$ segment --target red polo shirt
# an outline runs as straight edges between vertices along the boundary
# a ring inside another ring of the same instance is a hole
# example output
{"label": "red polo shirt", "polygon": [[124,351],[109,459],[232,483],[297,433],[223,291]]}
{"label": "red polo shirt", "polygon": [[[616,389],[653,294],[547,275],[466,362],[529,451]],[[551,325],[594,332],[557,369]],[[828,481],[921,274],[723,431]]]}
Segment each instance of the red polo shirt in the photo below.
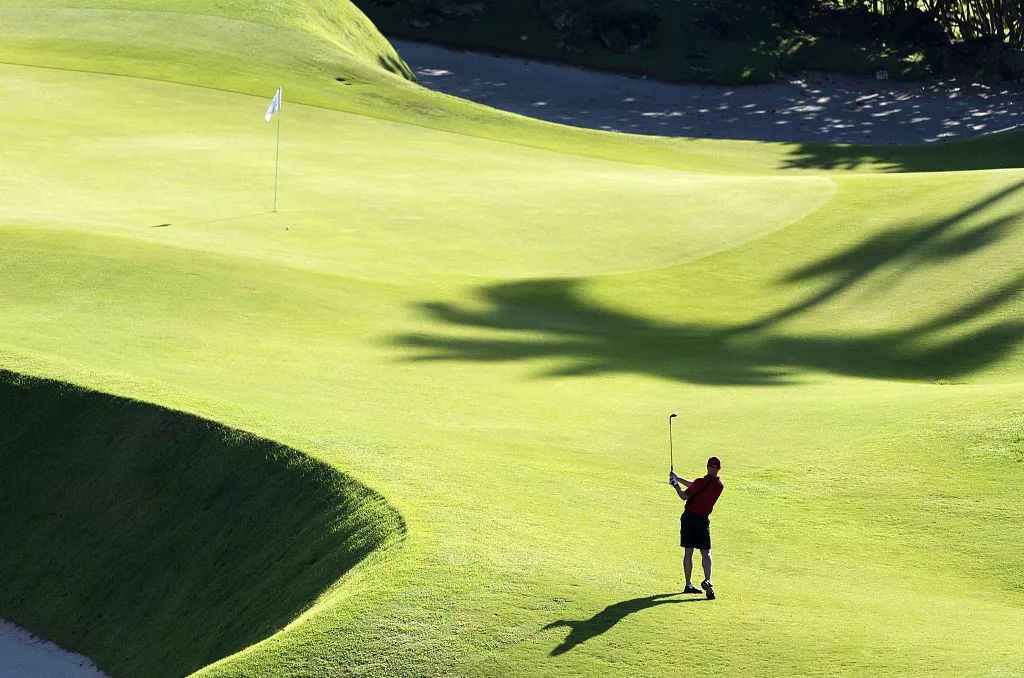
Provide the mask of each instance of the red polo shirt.
{"label": "red polo shirt", "polygon": [[[708,516],[712,513],[713,507],[725,487],[719,477],[706,476],[695,480],[691,486],[684,491],[688,497],[697,497],[690,502],[685,510],[690,513],[703,516]],[[705,490],[704,488],[708,483],[712,484]]]}

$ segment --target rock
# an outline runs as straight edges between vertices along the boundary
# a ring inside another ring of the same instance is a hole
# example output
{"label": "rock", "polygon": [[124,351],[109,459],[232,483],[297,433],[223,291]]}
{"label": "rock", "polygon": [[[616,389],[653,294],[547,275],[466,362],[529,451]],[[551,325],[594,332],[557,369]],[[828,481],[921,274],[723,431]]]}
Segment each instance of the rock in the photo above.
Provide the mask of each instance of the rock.
{"label": "rock", "polygon": [[621,53],[632,54],[650,45],[653,41],[656,29],[660,22],[660,17],[650,12],[638,10],[604,14],[598,18],[595,32],[600,41],[611,51]]}

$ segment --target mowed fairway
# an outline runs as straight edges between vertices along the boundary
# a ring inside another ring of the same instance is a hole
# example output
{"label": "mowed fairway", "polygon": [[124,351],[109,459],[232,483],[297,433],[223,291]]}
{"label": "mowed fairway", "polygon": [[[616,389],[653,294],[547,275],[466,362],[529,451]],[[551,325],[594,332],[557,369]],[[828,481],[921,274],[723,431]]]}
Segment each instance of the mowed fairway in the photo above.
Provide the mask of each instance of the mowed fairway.
{"label": "mowed fairway", "polygon": [[[199,672],[203,675],[689,675],[695,663],[716,675],[1024,675],[1024,508],[1024,404],[1024,170],[899,174],[783,171],[787,147],[723,142],[700,145],[573,131],[561,143],[559,129],[433,97],[429,116],[413,86],[388,73],[361,84],[356,102],[339,95],[290,99],[288,75],[315,93],[298,51],[285,72],[279,210],[271,214],[275,128],[261,118],[279,81],[266,63],[264,93],[230,72],[216,90],[218,54],[193,45],[194,87],[169,65],[166,78],[69,35],[45,50],[23,35],[10,38],[0,76],[4,108],[0,162],[0,368],[176,408],[289,445],[342,471],[379,494],[401,515],[406,531],[351,570],[281,632]],[[682,598],[678,542],[679,501],[667,485],[667,413],[676,411],[675,470],[690,478],[713,452],[723,459],[726,490],[713,515],[716,601]],[[971,144],[929,150],[945,167],[976,166]],[[119,655],[76,646],[115,676],[139,671]],[[231,19],[272,35],[275,22],[232,3]],[[183,14],[215,35],[222,18]],[[111,21],[103,45],[118,41],[120,23]],[[126,54],[140,38],[125,28]]]}

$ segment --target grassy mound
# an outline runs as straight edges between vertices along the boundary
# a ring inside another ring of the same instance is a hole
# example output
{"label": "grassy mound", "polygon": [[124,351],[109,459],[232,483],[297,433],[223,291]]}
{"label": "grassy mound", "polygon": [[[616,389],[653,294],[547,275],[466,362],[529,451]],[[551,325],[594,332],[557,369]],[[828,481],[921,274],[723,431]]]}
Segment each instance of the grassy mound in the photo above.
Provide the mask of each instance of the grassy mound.
{"label": "grassy mound", "polygon": [[[232,0],[211,5],[196,2],[152,3],[83,0],[31,2],[0,0],[0,63],[131,76],[253,95],[261,98],[233,115],[261,115],[278,85],[284,85],[286,106],[298,103],[568,154],[705,173],[732,174],[835,170],[867,172],[888,171],[937,171],[1014,167],[1024,144],[1024,133],[1001,135],[997,141],[973,140],[938,149],[933,146],[906,148],[804,144],[765,144],[630,136],[570,128],[498,111],[417,87],[402,59],[350,2],[255,3],[250,0]],[[0,82],[0,93],[9,98],[22,96],[24,75],[7,74]],[[123,108],[144,105],[173,115],[175,98],[149,102],[124,102]],[[33,98],[44,106],[74,103],[69,97],[54,93],[49,101]]]}
{"label": "grassy mound", "polygon": [[326,589],[371,552],[403,532],[401,519],[370,491],[339,472],[286,447],[197,417],[62,384],[0,371],[0,466],[0,554],[0,608],[10,619],[65,646],[87,654],[114,675],[181,676],[274,634],[306,609]]}
{"label": "grassy mound", "polygon": [[[108,65],[121,67],[134,60],[156,67],[174,68],[185,65],[181,61],[202,56],[203,51],[212,51],[229,60],[221,62],[221,71],[246,70],[235,58],[243,57],[252,67],[272,60],[283,71],[294,65],[296,55],[304,52],[307,57],[314,41],[322,43],[317,55],[322,59],[332,52],[341,61],[412,77],[389,43],[354,5],[345,1],[319,0],[254,2],[250,0],[232,0],[214,3],[191,0],[169,3],[152,0],[72,0],[66,3],[47,0],[27,4],[13,0],[2,0],[0,10],[18,24],[7,28],[12,37],[23,39],[27,48],[47,29],[63,37],[51,58],[71,63],[104,42],[117,47],[106,55]],[[175,38],[169,41],[162,31],[176,26]],[[7,44],[11,56],[18,53],[18,44]],[[167,59],[171,52],[178,59]]]}

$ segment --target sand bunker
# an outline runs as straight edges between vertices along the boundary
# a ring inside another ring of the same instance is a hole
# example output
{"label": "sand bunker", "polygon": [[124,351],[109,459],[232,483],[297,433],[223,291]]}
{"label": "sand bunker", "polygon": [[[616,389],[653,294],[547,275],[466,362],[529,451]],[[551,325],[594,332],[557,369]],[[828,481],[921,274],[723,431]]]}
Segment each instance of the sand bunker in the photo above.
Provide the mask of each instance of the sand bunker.
{"label": "sand bunker", "polygon": [[36,637],[24,630],[4,620],[0,620],[0,678],[106,678],[106,674],[100,671],[87,657],[64,650],[54,644]]}
{"label": "sand bunker", "polygon": [[392,41],[425,87],[504,110],[563,124],[596,129],[654,135],[775,141],[891,145],[931,143],[1005,131],[1024,124],[1024,116],[1020,109],[1024,87],[1016,84],[995,85],[946,79],[914,83],[815,73],[795,75],[772,84],[739,87],[665,83],[522,59],[466,52],[404,41]]}

